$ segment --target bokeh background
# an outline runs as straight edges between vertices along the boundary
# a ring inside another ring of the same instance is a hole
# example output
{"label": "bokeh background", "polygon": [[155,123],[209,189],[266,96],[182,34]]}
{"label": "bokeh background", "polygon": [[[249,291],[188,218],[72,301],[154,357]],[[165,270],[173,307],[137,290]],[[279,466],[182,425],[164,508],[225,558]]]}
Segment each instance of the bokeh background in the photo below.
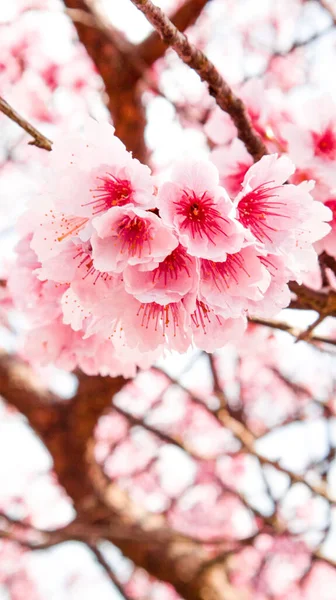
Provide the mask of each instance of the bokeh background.
{"label": "bokeh background", "polygon": [[[336,594],[336,432],[335,359],[333,345],[296,340],[296,333],[315,321],[315,312],[288,309],[278,316],[288,332],[252,323],[243,340],[211,356],[194,350],[182,357],[173,355],[123,385],[77,373],[68,374],[53,366],[29,368],[18,358],[27,324],[23,315],[12,307],[5,281],[15,255],[17,236],[15,226],[30,196],[37,192],[45,151],[28,145],[29,137],[14,123],[0,113],[0,393],[3,397],[0,407],[0,600],[60,600],[109,599],[174,600],[180,597],[195,600],[335,600]],[[88,114],[98,120],[113,122],[119,135],[134,154],[150,164],[159,179],[164,177],[176,156],[207,156],[214,147],[223,143],[210,123],[215,102],[196,74],[180,62],[172,50],[165,51],[153,36],[151,27],[128,0],[83,1],[78,0],[11,0],[0,4],[0,95],[50,139],[59,131],[79,130]],[[190,5],[182,24],[192,42],[202,49],[234,88],[258,78],[271,101],[300,109],[305,100],[327,91],[336,101],[336,3],[306,0],[234,0],[189,1],[164,0],[156,3],[171,15]],[[314,333],[334,339],[335,328],[332,317],[325,319]],[[77,460],[81,451],[85,441],[85,463]],[[308,283],[313,286],[317,274],[312,274]]]}

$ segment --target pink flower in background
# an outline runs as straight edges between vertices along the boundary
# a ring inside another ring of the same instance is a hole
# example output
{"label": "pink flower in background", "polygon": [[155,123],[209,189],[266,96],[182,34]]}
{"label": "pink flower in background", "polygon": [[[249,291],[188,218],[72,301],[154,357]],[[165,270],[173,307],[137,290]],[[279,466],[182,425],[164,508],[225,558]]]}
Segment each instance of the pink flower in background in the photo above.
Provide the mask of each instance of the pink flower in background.
{"label": "pink flower in background", "polygon": [[219,172],[220,182],[227,191],[232,197],[236,196],[241,190],[245,175],[248,170],[253,164],[253,160],[251,156],[247,151],[243,143],[237,137],[229,145],[216,148],[211,152],[211,159],[216,166]]}
{"label": "pink flower in background", "polygon": [[325,202],[325,206],[326,206],[331,210],[332,214],[332,219],[330,223],[331,227],[331,231],[321,240],[315,244],[315,248],[319,253],[324,250],[330,255],[334,257],[336,256],[336,198],[331,198]]}
{"label": "pink flower in background", "polygon": [[298,164],[303,160],[314,159],[333,171],[333,162],[336,157],[336,131],[335,104],[332,98],[326,94],[306,102],[303,111],[301,106],[294,124],[289,124],[283,128],[288,144],[288,150]]}
{"label": "pink flower in background", "polygon": [[210,140],[216,144],[226,144],[232,141],[237,135],[237,130],[230,116],[219,108],[217,105],[212,111],[204,127],[204,131],[206,135],[210,138]]}
{"label": "pink flower in background", "polygon": [[211,162],[183,161],[175,167],[172,175],[173,183],[164,183],[159,190],[158,203],[160,215],[170,226],[174,226],[180,241],[187,249],[189,254],[214,260],[224,260],[227,252],[236,252],[242,247],[244,238],[243,229],[235,219],[235,213],[234,208],[224,189],[218,185],[219,180],[218,171]]}

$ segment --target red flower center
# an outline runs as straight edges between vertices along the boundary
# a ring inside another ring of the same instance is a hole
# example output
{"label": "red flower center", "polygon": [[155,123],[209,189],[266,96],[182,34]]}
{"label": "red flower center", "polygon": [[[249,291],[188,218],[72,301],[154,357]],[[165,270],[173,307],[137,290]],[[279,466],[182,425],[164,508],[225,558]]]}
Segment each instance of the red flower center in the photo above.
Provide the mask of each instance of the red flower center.
{"label": "red flower center", "polygon": [[154,302],[141,304],[141,305],[136,316],[141,316],[141,326],[148,329],[154,326],[155,331],[161,331],[164,338],[166,334],[168,326],[172,323],[174,338],[176,335],[176,330],[179,325],[180,318],[178,305],[175,303],[168,304],[164,306],[158,304]]}
{"label": "red flower center", "polygon": [[162,261],[157,269],[153,270],[152,278],[153,282],[159,281],[160,279],[164,279],[164,286],[172,279],[177,280],[180,275],[184,270],[186,272],[188,277],[190,277],[190,272],[189,268],[191,260],[186,251],[182,246],[179,246],[169,255]]}
{"label": "red flower center", "polygon": [[329,126],[323,133],[322,135],[313,132],[312,135],[315,146],[315,154],[324,158],[332,159],[336,158],[336,137],[333,130]]}
{"label": "red flower center", "polygon": [[207,281],[212,280],[216,286],[218,290],[222,291],[229,288],[232,281],[233,280],[237,285],[239,281],[239,271],[243,270],[249,277],[249,275],[245,267],[243,258],[240,254],[227,255],[227,260],[224,262],[216,262],[204,259],[201,262],[201,277]]}
{"label": "red flower center", "polygon": [[181,215],[182,219],[180,227],[185,230],[189,230],[193,239],[197,237],[207,237],[210,242],[215,244],[214,236],[220,233],[224,233],[222,226],[222,222],[228,221],[222,217],[213,200],[204,192],[201,196],[197,196],[194,192],[189,193],[184,191],[182,196],[178,202],[175,202],[177,215]]}
{"label": "red flower center", "polygon": [[141,258],[143,250],[146,245],[150,254],[151,250],[151,242],[152,238],[150,229],[151,229],[146,220],[137,216],[133,217],[126,215],[120,220],[117,228],[118,234],[121,244],[121,250],[122,254],[126,250],[131,257],[137,256]]}
{"label": "red flower center", "polygon": [[123,206],[133,201],[133,194],[134,192],[130,181],[125,179],[120,179],[108,173],[105,177],[97,177],[102,183],[93,190],[91,191],[95,192],[94,200],[85,205],[92,205],[93,209],[93,214],[96,215],[109,209],[115,206]]}
{"label": "red flower center", "polygon": [[325,204],[332,212],[333,213],[333,217],[331,223],[334,224],[336,223],[336,199],[330,199],[325,202]]}
{"label": "red flower center", "polygon": [[267,221],[267,217],[287,217],[281,210],[284,205],[282,202],[276,202],[269,199],[277,197],[276,190],[280,188],[277,186],[271,186],[266,182],[258,186],[253,190],[245,195],[239,202],[238,207],[239,220],[246,228],[250,229],[255,236],[259,241],[263,241],[265,238],[271,241],[270,234],[271,231],[276,231],[276,228],[271,226]]}

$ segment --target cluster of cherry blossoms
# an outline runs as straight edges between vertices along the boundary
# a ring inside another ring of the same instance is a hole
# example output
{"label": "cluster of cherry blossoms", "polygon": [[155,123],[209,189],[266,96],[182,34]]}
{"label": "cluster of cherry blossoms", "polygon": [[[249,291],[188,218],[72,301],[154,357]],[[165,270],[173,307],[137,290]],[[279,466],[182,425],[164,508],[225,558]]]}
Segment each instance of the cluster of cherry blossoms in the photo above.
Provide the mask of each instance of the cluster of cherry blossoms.
{"label": "cluster of cherry blossoms", "polygon": [[272,316],[289,303],[290,296],[287,281],[297,280],[316,263],[316,253],[312,244],[329,232],[330,210],[310,195],[314,182],[304,181],[296,185],[286,183],[296,170],[288,156],[268,155],[249,168],[242,178],[236,194],[231,196],[219,183],[219,173],[212,161],[186,159],[174,165],[169,181],[160,183],[152,176],[149,168],[132,157],[109,125],[91,120],[81,136],[63,136],[55,142],[45,170],[40,194],[33,200],[21,222],[22,238],[17,247],[18,262],[9,279],[9,285],[17,306],[26,313],[30,326],[25,345],[25,354],[32,362],[49,363],[68,369],[80,366],[85,372],[131,376],[137,366],[147,367],[167,350],[183,353],[192,345],[210,352],[241,336],[246,328],[248,315]]}

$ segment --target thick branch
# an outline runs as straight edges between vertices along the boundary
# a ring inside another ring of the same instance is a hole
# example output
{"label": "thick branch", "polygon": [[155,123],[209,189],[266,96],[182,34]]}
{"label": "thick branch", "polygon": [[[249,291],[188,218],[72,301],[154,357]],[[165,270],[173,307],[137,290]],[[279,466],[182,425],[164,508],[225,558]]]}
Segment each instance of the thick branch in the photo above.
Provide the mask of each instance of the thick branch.
{"label": "thick branch", "polygon": [[179,31],[162,11],[149,0],[131,0],[136,7],[143,13],[156,30],[167,45],[172,47],[181,59],[189,66],[198,73],[202,81],[208,84],[210,93],[215,99],[218,105],[226,112],[230,115],[238,131],[238,136],[243,142],[248,150],[255,160],[259,160],[263,155],[267,154],[267,149],[258,135],[254,132],[242,102],[233,92],[229,86],[219,73],[213,64],[203,53],[190,43],[185,35]]}
{"label": "thick branch", "polygon": [[[132,152],[134,156],[143,162],[148,162],[147,150],[144,139],[144,131],[146,123],[145,110],[142,103],[142,91],[138,85],[141,79],[146,77],[145,73],[148,67],[164,53],[165,47],[156,35],[150,36],[139,46],[135,46],[127,41],[121,33],[117,31],[102,18],[97,12],[93,2],[82,0],[63,0],[67,9],[67,13],[72,19],[79,38],[96,67],[103,80],[108,101],[107,105],[113,120],[117,135],[125,144],[128,150]],[[183,30],[195,21],[207,0],[189,0],[175,13],[174,18],[177,26]]]}
{"label": "thick branch", "polygon": [[[87,5],[84,0],[64,0],[65,6],[72,11],[80,11],[81,19],[75,18],[79,13],[69,12],[68,14],[74,16],[73,21],[79,38],[96,67],[104,83],[107,97],[107,105],[113,120],[117,135],[125,144],[128,150],[133,152],[134,156],[143,162],[147,162],[147,151],[144,139],[144,130],[146,122],[144,109],[141,99],[141,92],[137,85],[139,78],[138,69],[134,68],[132,59],[133,45],[126,42],[122,35],[111,27],[102,22]],[[88,15],[88,19],[83,18],[83,14]]]}

